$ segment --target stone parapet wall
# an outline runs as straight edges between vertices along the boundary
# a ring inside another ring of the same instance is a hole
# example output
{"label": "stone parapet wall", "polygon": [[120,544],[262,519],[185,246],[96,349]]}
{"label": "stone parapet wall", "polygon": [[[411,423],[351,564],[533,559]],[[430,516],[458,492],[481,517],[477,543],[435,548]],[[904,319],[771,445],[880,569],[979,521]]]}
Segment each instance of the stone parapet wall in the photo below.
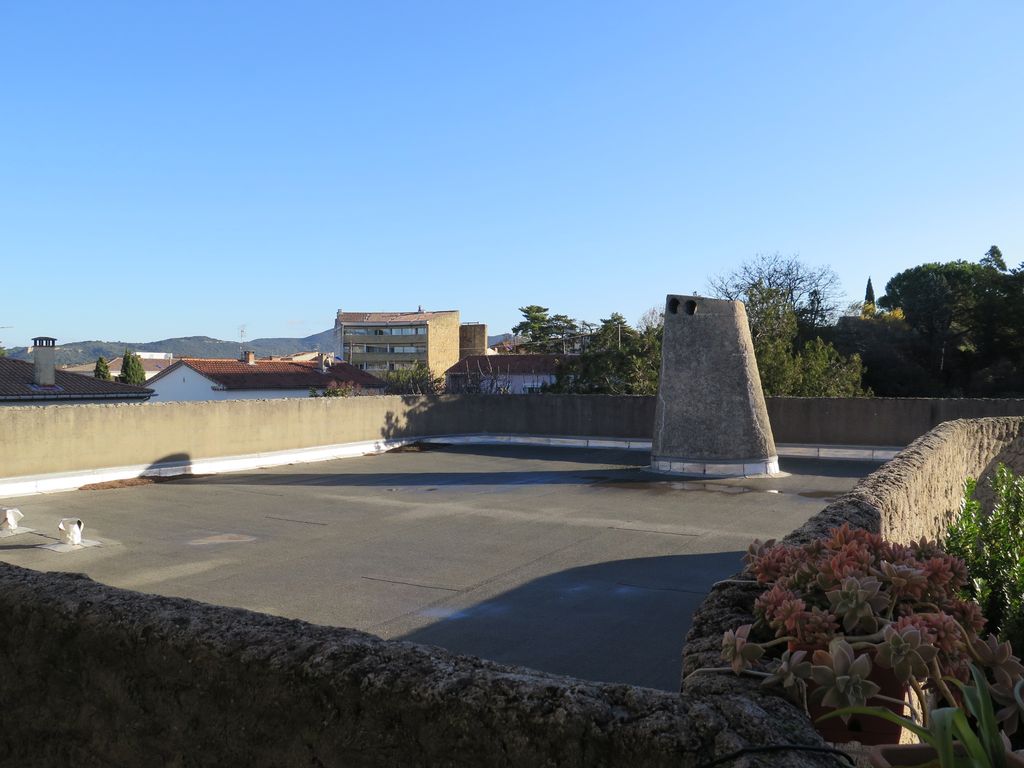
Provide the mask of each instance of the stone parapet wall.
{"label": "stone parapet wall", "polygon": [[0,655],[0,696],[5,726],[0,732],[0,764],[37,767],[92,766],[472,766],[638,766],[694,768],[742,745],[772,743],[779,729],[813,741],[798,712],[770,696],[706,699],[623,685],[601,684],[512,667],[408,643],[385,641],[357,631],[325,627],[182,599],[150,596],[100,585],[81,575],[37,572],[0,564]]}

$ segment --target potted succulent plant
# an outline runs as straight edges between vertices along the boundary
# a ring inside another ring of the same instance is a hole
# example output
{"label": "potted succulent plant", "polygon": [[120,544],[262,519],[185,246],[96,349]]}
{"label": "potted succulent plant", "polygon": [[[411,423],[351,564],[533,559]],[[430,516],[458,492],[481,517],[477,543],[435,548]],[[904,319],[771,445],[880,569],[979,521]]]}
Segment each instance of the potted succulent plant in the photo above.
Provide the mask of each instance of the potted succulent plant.
{"label": "potted succulent plant", "polygon": [[842,716],[821,721],[819,727],[828,741],[838,742],[856,740],[869,745],[896,742],[902,725],[889,718],[873,718],[853,709],[872,703],[882,703],[895,718],[908,711],[924,728],[929,725],[929,701],[936,699],[957,708],[964,694],[948,681],[967,682],[972,663],[991,671],[991,695],[1002,704],[1002,719],[1008,723],[1018,717],[1012,692],[1024,669],[1008,644],[978,637],[986,622],[977,604],[959,597],[968,577],[963,562],[943,551],[936,543],[923,540],[903,545],[846,525],[832,530],[829,537],[798,546],[755,541],[747,551],[747,572],[766,588],[754,603],[755,622],[724,633],[722,655],[733,672],[762,677],[764,685],[781,685],[817,719],[830,709],[842,709]]}
{"label": "potted succulent plant", "polygon": [[1024,708],[1024,680],[1018,680],[1011,691],[1015,716],[1008,727],[1004,714],[1005,706],[997,711],[996,706],[1004,703],[982,669],[972,664],[973,686],[956,680],[950,681],[960,689],[963,702],[962,707],[942,707],[931,712],[928,727],[879,707],[854,707],[837,710],[824,718],[833,718],[857,714],[872,716],[891,722],[909,730],[919,737],[922,743],[876,746],[869,755],[873,768],[895,768],[899,766],[915,766],[922,768],[1024,768],[1024,757],[1011,751],[1006,730],[1001,730],[1001,726],[1016,729],[1020,715]]}

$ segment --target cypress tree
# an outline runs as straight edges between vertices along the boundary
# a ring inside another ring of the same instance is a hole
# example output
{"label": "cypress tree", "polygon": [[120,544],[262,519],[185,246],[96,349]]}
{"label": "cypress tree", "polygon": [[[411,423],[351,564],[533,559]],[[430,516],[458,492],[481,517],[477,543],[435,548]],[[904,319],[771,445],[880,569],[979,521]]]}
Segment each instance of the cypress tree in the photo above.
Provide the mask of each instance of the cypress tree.
{"label": "cypress tree", "polygon": [[96,362],[94,370],[94,378],[105,381],[111,381],[112,379],[107,362],[103,356],[99,356]]}
{"label": "cypress tree", "polygon": [[875,294],[873,288],[872,282],[869,276],[867,283],[864,302],[867,304],[875,305]]}
{"label": "cypress tree", "polygon": [[143,385],[146,379],[144,370],[139,357],[133,351],[125,350],[122,361],[121,373],[119,377],[120,381],[127,384],[138,385]]}

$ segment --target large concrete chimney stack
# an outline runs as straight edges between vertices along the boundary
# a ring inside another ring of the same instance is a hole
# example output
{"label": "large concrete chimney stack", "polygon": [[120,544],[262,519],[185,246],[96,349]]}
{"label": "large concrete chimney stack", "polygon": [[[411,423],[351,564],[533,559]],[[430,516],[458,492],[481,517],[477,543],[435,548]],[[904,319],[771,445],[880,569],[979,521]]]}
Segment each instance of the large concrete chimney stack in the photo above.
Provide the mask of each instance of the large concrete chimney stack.
{"label": "large concrete chimney stack", "polygon": [[55,338],[49,337],[34,337],[33,342],[34,384],[41,386],[55,386]]}
{"label": "large concrete chimney stack", "polygon": [[761,384],[744,305],[738,301],[715,300],[696,296],[668,295],[664,318],[662,364],[656,405],[652,452],[652,469],[670,474],[712,477],[778,474],[778,458]]}

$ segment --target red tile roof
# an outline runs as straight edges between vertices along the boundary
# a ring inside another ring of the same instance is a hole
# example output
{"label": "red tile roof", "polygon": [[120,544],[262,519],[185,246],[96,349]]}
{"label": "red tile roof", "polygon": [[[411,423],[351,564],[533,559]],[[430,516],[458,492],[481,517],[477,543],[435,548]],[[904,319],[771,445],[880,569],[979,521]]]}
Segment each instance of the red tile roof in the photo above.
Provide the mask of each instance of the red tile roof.
{"label": "red tile roof", "polygon": [[457,313],[457,310],[446,310],[442,311],[382,312],[338,312],[336,322],[344,324],[408,324],[427,321],[436,317]]}
{"label": "red tile roof", "polygon": [[350,384],[363,389],[383,389],[387,386],[382,380],[347,363],[337,362],[330,366],[326,372],[321,372],[318,362],[267,360],[257,360],[251,365],[241,360],[225,359],[180,358],[174,365],[150,379],[148,383],[154,384],[181,366],[186,366],[228,390],[330,388]]}
{"label": "red tile roof", "polygon": [[477,373],[505,375],[530,375],[534,374],[555,375],[563,361],[574,356],[551,354],[518,354],[500,355],[473,355],[465,357],[446,371],[447,375]]}
{"label": "red tile roof", "polygon": [[55,387],[39,387],[34,384],[34,363],[0,357],[0,401],[24,401],[27,405],[34,401],[49,400],[73,401],[87,399],[103,399],[146,400],[153,394],[153,390],[145,387],[105,381],[56,369],[55,374]]}

